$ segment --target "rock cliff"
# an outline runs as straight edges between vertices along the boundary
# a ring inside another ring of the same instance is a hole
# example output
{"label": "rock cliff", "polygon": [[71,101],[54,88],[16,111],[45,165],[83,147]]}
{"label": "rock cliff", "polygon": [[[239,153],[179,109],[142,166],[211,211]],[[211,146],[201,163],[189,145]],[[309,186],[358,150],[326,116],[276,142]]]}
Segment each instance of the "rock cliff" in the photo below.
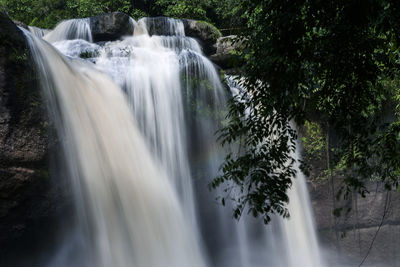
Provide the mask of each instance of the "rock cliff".
{"label": "rock cliff", "polygon": [[6,262],[10,252],[25,250],[30,250],[36,246],[35,242],[39,236],[45,236],[60,207],[55,201],[57,197],[56,189],[51,186],[51,181],[49,163],[49,151],[56,148],[55,138],[50,138],[49,124],[44,112],[45,106],[42,99],[36,74],[30,58],[30,52],[22,32],[5,14],[0,12],[0,163],[0,266],[7,266]]}

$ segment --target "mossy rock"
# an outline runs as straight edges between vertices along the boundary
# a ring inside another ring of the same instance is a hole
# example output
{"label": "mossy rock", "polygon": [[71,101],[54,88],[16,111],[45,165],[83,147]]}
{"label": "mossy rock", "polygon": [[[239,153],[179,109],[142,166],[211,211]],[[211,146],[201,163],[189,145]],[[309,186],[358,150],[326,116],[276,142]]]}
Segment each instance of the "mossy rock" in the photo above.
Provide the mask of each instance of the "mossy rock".
{"label": "mossy rock", "polygon": [[123,36],[132,35],[134,30],[134,25],[131,23],[129,15],[121,12],[111,12],[113,13],[108,13],[89,18],[91,30],[94,42],[107,41],[111,41],[121,39]]}
{"label": "mossy rock", "polygon": [[216,47],[215,45],[217,41],[222,35],[220,31],[213,25],[207,22],[188,19],[182,19],[184,26],[186,36],[192,37],[198,39],[202,43],[205,55],[210,55],[216,52]]}
{"label": "mossy rock", "polygon": [[220,67],[224,69],[234,69],[239,67],[243,64],[242,59],[240,55],[242,50],[243,44],[240,40],[239,42],[234,34],[229,36],[219,37],[216,43],[216,53],[210,56],[211,60]]}

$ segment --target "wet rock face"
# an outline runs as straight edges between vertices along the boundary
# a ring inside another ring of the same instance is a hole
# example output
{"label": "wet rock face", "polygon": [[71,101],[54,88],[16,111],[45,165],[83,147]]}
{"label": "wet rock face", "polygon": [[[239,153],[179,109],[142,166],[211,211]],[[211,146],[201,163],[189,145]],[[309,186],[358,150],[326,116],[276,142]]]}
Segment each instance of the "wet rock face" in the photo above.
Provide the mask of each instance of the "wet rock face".
{"label": "wet rock face", "polygon": [[213,62],[223,69],[229,69],[235,67],[240,59],[237,55],[233,54],[235,50],[240,49],[241,43],[242,42],[235,42],[236,35],[231,35],[230,36],[226,36],[218,38],[215,47],[216,45],[216,50],[215,54],[211,55],[210,58]]}
{"label": "wet rock face", "polygon": [[[199,41],[203,48],[205,54],[210,55],[216,52],[216,43],[218,38],[222,36],[219,30],[214,26],[206,22],[187,19],[181,19],[183,26],[183,31],[186,36],[194,38]],[[148,33],[151,35],[174,35],[176,29],[169,27],[168,21],[173,19],[166,17],[150,17],[146,19]]]}
{"label": "wet rock face", "polygon": [[172,23],[178,21],[180,21],[168,17],[164,17],[160,16],[161,17],[150,17],[142,18],[146,21],[147,31],[149,35],[159,35],[168,36],[175,35],[177,31],[182,33],[183,36],[184,32],[184,28],[179,29],[179,24],[177,23]]}
{"label": "wet rock face", "polygon": [[217,41],[222,35],[218,29],[210,23],[199,21],[188,19],[182,19],[185,31],[186,36],[195,38],[200,41],[204,49],[204,54],[209,55],[216,53],[216,45]]}
{"label": "wet rock face", "polygon": [[107,41],[111,41],[121,39],[121,37],[128,35],[132,35],[134,30],[134,25],[130,22],[130,18],[127,14],[120,12],[114,12],[110,13],[104,14],[90,18],[90,25],[94,42]]}
{"label": "wet rock face", "polygon": [[[331,172],[327,171],[327,157],[325,143],[323,150],[319,152],[307,153],[307,147],[303,152],[303,159],[311,168],[308,183],[308,187],[316,225],[321,246],[329,266],[341,266],[346,267],[359,266],[365,256],[368,255],[362,266],[386,267],[393,266],[400,266],[400,255],[398,251],[400,247],[400,202],[400,192],[386,190],[383,184],[376,181],[366,181],[365,187],[370,192],[363,197],[353,189],[345,198],[343,193],[338,199],[338,192],[344,184],[346,176],[342,171],[338,170]],[[335,146],[337,141],[334,131],[329,131],[330,145]],[[302,139],[312,138],[304,128],[300,128],[299,133]],[[317,122],[321,125],[325,122],[314,113]],[[336,208],[336,216],[333,214]]]}
{"label": "wet rock face", "polygon": [[[22,32],[5,14],[0,12],[0,143],[0,266],[8,266],[1,261],[7,257],[3,254],[14,241],[21,238],[28,232],[35,232],[32,226],[39,222],[43,222],[54,215],[56,208],[51,195],[48,160],[49,149],[55,146],[55,141],[49,138],[48,123],[45,114],[45,105],[42,100],[41,93],[38,82],[30,56],[30,52]],[[41,227],[48,227],[45,222]]]}
{"label": "wet rock face", "polygon": [[[317,227],[319,233],[321,244],[327,253],[327,260],[334,266],[358,266],[366,255],[368,255],[363,266],[398,266],[400,262],[400,256],[398,252],[400,245],[398,241],[400,238],[400,193],[395,191],[386,191],[383,186],[372,183],[366,186],[370,193],[363,198],[357,193],[350,194],[347,199],[337,200],[333,201],[332,190],[338,191],[343,178],[335,175],[333,188],[330,180],[321,181],[310,186],[310,191]],[[332,215],[333,211],[333,207],[342,209],[340,216],[336,217]]]}

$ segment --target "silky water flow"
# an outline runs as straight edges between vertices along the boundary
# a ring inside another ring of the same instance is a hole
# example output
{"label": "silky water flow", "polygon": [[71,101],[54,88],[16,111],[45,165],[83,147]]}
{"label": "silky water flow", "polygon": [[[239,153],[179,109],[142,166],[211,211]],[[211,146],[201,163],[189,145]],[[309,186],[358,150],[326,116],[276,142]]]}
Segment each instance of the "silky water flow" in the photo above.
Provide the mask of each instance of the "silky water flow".
{"label": "silky water flow", "polygon": [[182,21],[165,18],[161,28],[150,18],[144,18],[136,22],[131,20],[135,27],[134,35],[100,45],[93,43],[88,20],[82,19],[63,21],[52,31],[46,33],[31,29],[35,36],[26,33],[40,75],[50,114],[63,141],[65,158],[74,194],[77,222],[69,237],[48,263],[48,267],[81,266],[185,267],[190,266],[243,267],[282,266],[319,267],[324,266],[320,253],[304,176],[299,172],[289,192],[291,219],[275,218],[269,227],[253,218],[243,215],[239,222],[233,220],[230,207],[223,207],[214,199],[223,192],[210,192],[206,186],[218,173],[218,168],[224,157],[224,151],[216,141],[215,133],[225,116],[227,98],[243,89],[230,77],[226,77],[226,86],[222,85],[221,78],[212,63],[203,55],[201,47],[195,39],[185,36]]}

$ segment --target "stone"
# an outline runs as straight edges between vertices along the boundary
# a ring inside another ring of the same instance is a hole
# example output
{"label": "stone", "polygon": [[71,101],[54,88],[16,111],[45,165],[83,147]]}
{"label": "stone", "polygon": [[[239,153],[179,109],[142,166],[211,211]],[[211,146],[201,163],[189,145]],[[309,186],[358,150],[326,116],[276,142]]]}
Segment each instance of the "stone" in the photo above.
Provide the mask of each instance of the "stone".
{"label": "stone", "polygon": [[[18,266],[13,264],[7,265],[6,261],[12,251],[17,251],[21,252],[20,247],[26,245],[26,251],[33,251],[45,238],[52,221],[59,216],[57,212],[63,202],[55,201],[57,193],[52,189],[49,166],[49,151],[57,148],[56,138],[50,138],[49,132],[51,132],[45,110],[46,105],[43,100],[37,76],[28,45],[22,32],[4,13],[0,12],[0,149],[0,266]],[[32,237],[31,233],[40,233],[42,239],[36,239]]]}
{"label": "stone", "polygon": [[211,24],[207,22],[188,19],[182,19],[183,25],[184,25],[185,35],[191,37],[196,38],[201,44],[203,47],[205,55],[210,55],[215,53],[217,49],[215,45],[217,41],[222,35],[220,31],[216,27]]}
{"label": "stone", "polygon": [[18,26],[26,29],[29,30],[27,25],[24,23],[16,20],[12,21]]}
{"label": "stone", "polygon": [[[345,178],[340,171],[333,173],[333,185],[331,178],[326,172],[326,156],[324,152],[322,157],[313,156],[313,157],[306,156],[307,164],[312,167],[308,181],[308,186],[313,209],[316,226],[322,250],[331,266],[358,266],[366,255],[369,254],[363,266],[399,266],[400,258],[396,253],[400,247],[398,240],[400,233],[400,192],[385,190],[383,185],[372,181],[366,184],[366,189],[370,192],[363,197],[357,192],[350,193],[346,199],[342,197],[337,200],[336,196]],[[341,208],[340,216],[333,216],[333,208]],[[305,136],[304,131],[300,130],[300,135]],[[372,244],[371,252],[368,251]],[[373,242],[375,234],[377,238]]]}
{"label": "stone", "polygon": [[220,37],[217,39],[216,46],[216,53],[210,56],[210,60],[223,69],[229,69],[235,67],[235,63],[237,63],[239,59],[237,55],[235,55],[235,50],[239,49],[242,44],[242,42],[235,42],[236,35],[231,35],[229,36]]}
{"label": "stone", "polygon": [[111,41],[120,39],[124,36],[133,35],[134,30],[134,26],[130,18],[127,14],[120,12],[114,12],[110,13],[104,14],[89,18],[91,31],[92,31],[93,41],[96,42],[107,41]]}
{"label": "stone", "polygon": [[[355,266],[359,266],[366,255],[367,256],[362,266],[375,266],[384,267],[399,266],[400,262],[400,256],[398,252],[400,245],[398,241],[400,237],[400,225],[396,224],[385,224],[380,228],[376,226],[357,228],[349,231],[339,237],[338,242],[335,241],[336,239],[335,235],[329,231],[324,231],[320,232],[320,237],[323,250],[326,252],[326,259],[330,266],[341,266],[346,267]],[[339,247],[340,251],[337,251],[337,247]]]}
{"label": "stone", "polygon": [[169,36],[176,35],[177,32],[181,34],[182,36],[184,33],[184,29],[180,23],[179,24],[180,20],[167,17],[160,16],[158,17],[146,17],[141,19],[144,20],[144,21],[146,25],[147,31],[149,35],[158,35]]}
{"label": "stone", "polygon": [[[215,53],[216,49],[215,45],[218,38],[222,36],[220,32],[216,27],[211,24],[206,22],[188,19],[180,19],[183,25],[183,29],[185,36],[191,37],[196,39],[201,45],[205,54],[208,55]],[[147,30],[150,35],[163,35],[167,36],[175,34],[175,30],[180,30],[172,27],[168,20],[173,20],[173,19],[166,17],[159,16],[161,17],[151,17],[143,18],[146,20]]]}

